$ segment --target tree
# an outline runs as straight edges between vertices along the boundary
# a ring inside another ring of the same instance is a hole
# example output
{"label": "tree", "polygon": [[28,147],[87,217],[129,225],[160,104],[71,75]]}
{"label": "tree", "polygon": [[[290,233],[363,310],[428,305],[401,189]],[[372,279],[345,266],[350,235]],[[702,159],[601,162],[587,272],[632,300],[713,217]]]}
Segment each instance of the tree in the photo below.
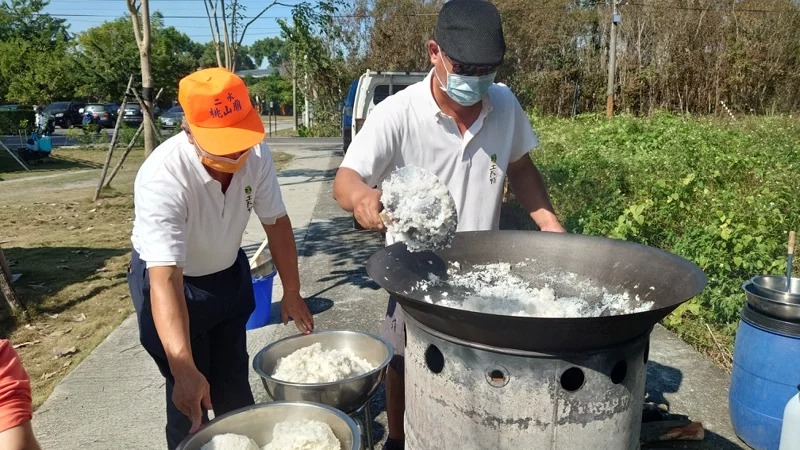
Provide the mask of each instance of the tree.
{"label": "tree", "polygon": [[[77,45],[75,60],[84,76],[78,90],[81,95],[101,100],[119,101],[124,94],[129,75],[141,71],[138,47],[128,18],[120,18],[87,30],[76,37]],[[198,61],[202,54],[203,47],[173,27],[164,27],[160,14],[154,13],[151,19],[151,65],[154,87],[163,88],[162,99],[168,103],[176,97],[178,81],[198,68]]]}
{"label": "tree", "polygon": [[276,108],[286,111],[291,107],[292,101],[292,81],[282,77],[276,73],[269,76],[259,79],[249,84],[249,89],[252,95],[256,96],[267,105],[273,101]]}
{"label": "tree", "polygon": [[42,51],[40,44],[19,38],[15,38],[4,42],[0,42],[0,82],[0,95],[11,101],[27,105],[43,105],[55,99],[64,99],[72,97],[77,81],[73,61],[69,56],[68,51],[69,44],[63,40],[49,45],[46,51]]}
{"label": "tree", "polygon": [[0,3],[0,40],[5,40],[16,37],[32,41],[32,40],[50,42],[67,38],[68,25],[64,25],[67,20],[55,18],[47,14],[42,13],[45,7],[49,5],[49,0],[11,0]]}
{"label": "tree", "polygon": [[340,121],[338,104],[343,99],[346,88],[352,81],[353,74],[345,59],[339,43],[340,31],[335,17],[338,13],[340,4],[339,0],[320,0],[315,6],[299,5],[293,9],[291,24],[283,19],[278,21],[283,39],[288,43],[293,60],[292,67],[296,67],[296,72],[292,74],[297,80],[313,114],[315,132],[325,135],[332,135],[337,132]]}
{"label": "tree", "polygon": [[265,59],[270,67],[277,68],[281,67],[285,62],[289,60],[289,47],[285,41],[279,37],[272,37],[258,40],[253,43],[249,48],[249,53],[253,58],[256,66],[260,67]]}
{"label": "tree", "polygon": [[237,64],[241,61],[240,51],[244,50],[242,44],[248,28],[265,13],[274,6],[296,7],[306,4],[294,5],[285,4],[275,0],[270,1],[254,17],[245,16],[246,6],[238,0],[231,0],[226,4],[226,0],[203,0],[209,22],[212,37],[212,41],[218,66],[226,68],[234,73],[241,66]]}
{"label": "tree", "polygon": [[50,2],[42,0],[13,0],[0,3],[0,98],[25,104],[40,104],[45,103],[56,97],[64,98],[72,95],[75,77],[70,58],[71,44],[64,19],[57,19],[41,12]]}
{"label": "tree", "polygon": [[142,80],[142,104],[145,142],[145,155],[148,156],[154,149],[155,132],[151,114],[152,109],[153,87],[153,82],[150,61],[151,39],[150,17],[149,10],[149,0],[126,0],[127,5],[130,13],[134,33],[139,51]]}

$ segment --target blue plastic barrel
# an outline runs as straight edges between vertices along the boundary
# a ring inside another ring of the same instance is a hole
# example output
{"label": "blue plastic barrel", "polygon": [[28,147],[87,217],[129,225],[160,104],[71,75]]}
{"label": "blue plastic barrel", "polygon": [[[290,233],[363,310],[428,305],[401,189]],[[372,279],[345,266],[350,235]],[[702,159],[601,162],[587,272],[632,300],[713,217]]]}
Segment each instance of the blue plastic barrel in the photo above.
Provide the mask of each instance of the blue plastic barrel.
{"label": "blue plastic barrel", "polygon": [[253,288],[255,300],[255,308],[246,325],[247,330],[259,328],[269,324],[271,311],[272,299],[272,291],[273,281],[276,274],[274,269],[269,275],[260,277],[252,277]]}
{"label": "blue plastic barrel", "polygon": [[800,324],[770,317],[745,304],[736,335],[733,358],[733,367],[729,392],[729,408],[732,425],[738,437],[755,450],[778,450],[784,409],[787,402],[797,391],[797,386],[800,382]]}

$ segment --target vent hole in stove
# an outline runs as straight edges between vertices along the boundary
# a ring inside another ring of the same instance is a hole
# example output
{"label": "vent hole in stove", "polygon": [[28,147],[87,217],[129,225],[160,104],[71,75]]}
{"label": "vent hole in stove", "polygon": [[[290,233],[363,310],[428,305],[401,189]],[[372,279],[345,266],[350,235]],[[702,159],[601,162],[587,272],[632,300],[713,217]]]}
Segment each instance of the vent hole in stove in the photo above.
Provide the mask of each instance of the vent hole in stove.
{"label": "vent hole in stove", "polygon": [[643,359],[644,364],[647,365],[649,358],[650,343],[648,339],[644,352]]}
{"label": "vent hole in stove", "polygon": [[509,381],[510,377],[506,369],[500,365],[495,368],[493,368],[486,371],[486,380],[491,386],[499,388],[507,385]]}
{"label": "vent hole in stove", "polygon": [[611,374],[611,381],[615,384],[620,384],[625,378],[627,374],[627,362],[623,360],[616,363],[612,369]]}
{"label": "vent hole in stove", "polygon": [[562,375],[560,381],[562,388],[570,392],[578,391],[583,385],[585,381],[585,376],[583,372],[580,368],[576,367],[571,368],[566,370]]}
{"label": "vent hole in stove", "polygon": [[429,345],[425,352],[425,359],[426,365],[430,371],[437,374],[442,372],[444,365],[444,360],[443,355],[439,349],[434,345]]}

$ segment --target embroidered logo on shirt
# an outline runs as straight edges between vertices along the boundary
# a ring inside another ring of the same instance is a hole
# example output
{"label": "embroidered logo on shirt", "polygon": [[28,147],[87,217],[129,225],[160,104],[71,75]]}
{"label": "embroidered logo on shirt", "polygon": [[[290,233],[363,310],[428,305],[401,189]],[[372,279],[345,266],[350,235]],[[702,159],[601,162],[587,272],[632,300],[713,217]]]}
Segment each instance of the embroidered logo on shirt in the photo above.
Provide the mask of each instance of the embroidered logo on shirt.
{"label": "embroidered logo on shirt", "polygon": [[246,195],[246,199],[245,199],[248,212],[251,212],[253,204],[252,199],[252,189],[250,185],[247,185],[244,189],[244,191]]}
{"label": "embroidered logo on shirt", "polygon": [[497,180],[497,172],[496,174],[497,167],[496,163],[497,159],[497,155],[492,153],[491,158],[492,163],[489,170],[489,176],[490,182],[491,184],[495,184]]}

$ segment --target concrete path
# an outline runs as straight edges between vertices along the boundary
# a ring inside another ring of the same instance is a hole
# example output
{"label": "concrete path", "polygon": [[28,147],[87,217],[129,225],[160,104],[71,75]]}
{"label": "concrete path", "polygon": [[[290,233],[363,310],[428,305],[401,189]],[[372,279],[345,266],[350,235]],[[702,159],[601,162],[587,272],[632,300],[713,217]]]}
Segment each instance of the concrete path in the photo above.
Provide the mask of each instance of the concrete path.
{"label": "concrete path", "polygon": [[[293,154],[295,158],[279,176],[285,201],[294,225],[299,252],[302,289],[312,308],[318,330],[349,329],[380,333],[387,296],[366,274],[363,262],[383,244],[381,238],[373,233],[353,230],[351,216],[340,210],[331,197],[332,179],[341,157],[339,140],[274,139],[269,142],[273,149]],[[35,414],[34,429],[44,449],[164,449],[164,384],[154,365],[139,344],[135,317],[131,316],[70,373]],[[703,423],[708,430],[706,441],[649,445],[645,448],[735,449],[744,447],[732,432],[727,412],[727,391],[729,376],[664,328],[657,326],[652,334],[647,389],[652,398],[670,404],[672,412]],[[273,324],[247,333],[250,357],[269,343],[297,332],[293,325],[274,324],[279,318],[280,283],[276,280],[273,293]],[[373,400],[375,441],[385,439],[385,416],[382,391]],[[264,233],[257,221],[253,221],[243,236],[243,245],[250,255],[264,239]],[[258,402],[268,400],[256,374],[251,371],[251,386]]]}

